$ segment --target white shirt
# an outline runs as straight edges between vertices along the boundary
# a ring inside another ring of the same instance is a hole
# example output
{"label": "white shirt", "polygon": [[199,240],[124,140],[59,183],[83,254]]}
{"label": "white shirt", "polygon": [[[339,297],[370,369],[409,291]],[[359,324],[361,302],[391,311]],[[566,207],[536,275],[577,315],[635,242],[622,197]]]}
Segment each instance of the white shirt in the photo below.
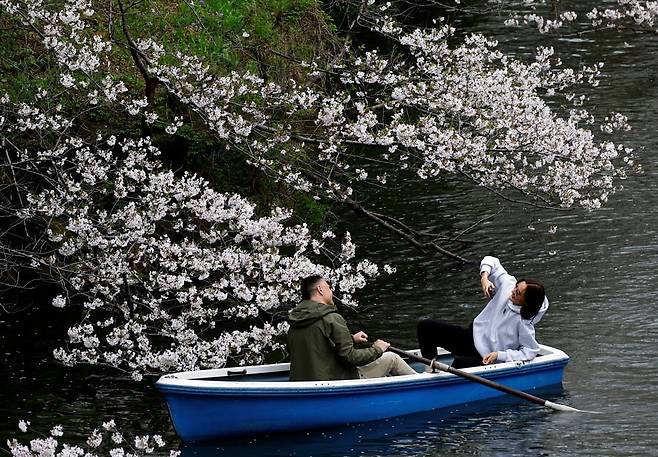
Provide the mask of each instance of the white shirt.
{"label": "white shirt", "polygon": [[495,285],[495,295],[475,319],[473,323],[473,337],[475,346],[482,357],[492,352],[498,352],[497,361],[513,361],[517,360],[526,361],[532,360],[539,353],[540,349],[535,337],[534,325],[540,320],[548,308],[549,304],[548,299],[544,300],[539,312],[536,316],[528,320],[523,319],[520,314],[521,307],[512,303],[510,295],[516,284],[516,278],[508,273],[501,265],[499,259],[491,256],[485,256],[480,265],[480,272],[489,272],[489,280]]}

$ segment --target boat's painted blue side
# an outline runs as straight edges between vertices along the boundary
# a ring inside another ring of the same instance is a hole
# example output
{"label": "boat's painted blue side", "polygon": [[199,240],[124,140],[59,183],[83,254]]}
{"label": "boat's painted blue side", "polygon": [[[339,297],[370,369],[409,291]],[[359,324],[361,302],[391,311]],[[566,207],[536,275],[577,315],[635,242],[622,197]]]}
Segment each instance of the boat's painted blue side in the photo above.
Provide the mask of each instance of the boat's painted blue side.
{"label": "boat's painted blue side", "polygon": [[[443,374],[425,374],[375,380],[310,383],[273,382],[269,383],[246,383],[207,381],[189,383],[159,380],[157,387],[165,396],[174,426],[179,436],[185,440],[203,440],[316,428],[376,420],[478,401],[504,394],[496,390],[455,376]],[[507,368],[474,373],[515,388],[526,391],[561,383],[568,356],[539,363],[513,365]]]}

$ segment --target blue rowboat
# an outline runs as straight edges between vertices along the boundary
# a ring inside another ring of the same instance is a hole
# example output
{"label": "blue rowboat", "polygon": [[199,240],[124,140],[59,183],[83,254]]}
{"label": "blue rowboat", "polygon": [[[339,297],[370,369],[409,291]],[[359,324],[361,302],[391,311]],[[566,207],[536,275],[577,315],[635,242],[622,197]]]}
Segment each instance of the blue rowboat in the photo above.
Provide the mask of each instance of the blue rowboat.
{"label": "blue rowboat", "polygon": [[[473,402],[503,395],[501,392],[445,372],[424,373],[425,365],[411,364],[420,373],[404,376],[336,381],[316,381],[288,382],[289,363],[278,364],[183,372],[165,375],[157,381],[156,386],[164,395],[175,430],[182,439],[188,441],[228,438],[335,426],[383,419]],[[463,370],[520,390],[528,391],[562,383],[564,369],[570,358],[562,351],[542,344],[540,355],[530,362],[509,362],[470,368]],[[449,353],[440,350],[439,360],[449,364],[451,357]],[[408,351],[419,356],[419,350]]]}

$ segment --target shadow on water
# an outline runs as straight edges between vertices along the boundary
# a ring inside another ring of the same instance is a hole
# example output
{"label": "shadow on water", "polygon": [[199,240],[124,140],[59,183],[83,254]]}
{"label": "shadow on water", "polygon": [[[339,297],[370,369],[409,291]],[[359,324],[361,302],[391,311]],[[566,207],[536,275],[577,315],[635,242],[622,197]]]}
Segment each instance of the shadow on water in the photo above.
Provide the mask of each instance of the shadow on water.
{"label": "shadow on water", "polygon": [[[413,455],[450,455],[479,454],[485,448],[487,455],[502,456],[525,456],[533,448],[538,451],[535,455],[541,455],[542,431],[547,421],[560,414],[513,398],[504,397],[471,404],[361,424],[317,430],[224,441],[184,442],[180,444],[181,457],[256,456],[334,456],[366,455],[371,456]],[[556,385],[533,392],[554,401],[562,401],[565,397],[562,385]],[[518,432],[515,440],[509,440],[509,434]]]}

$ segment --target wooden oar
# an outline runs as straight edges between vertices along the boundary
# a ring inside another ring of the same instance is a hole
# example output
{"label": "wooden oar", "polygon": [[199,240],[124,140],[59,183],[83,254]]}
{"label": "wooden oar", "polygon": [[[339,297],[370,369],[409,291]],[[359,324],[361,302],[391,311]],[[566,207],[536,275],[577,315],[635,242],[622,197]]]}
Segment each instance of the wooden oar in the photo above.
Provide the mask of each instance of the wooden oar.
{"label": "wooden oar", "polygon": [[482,377],[452,367],[446,364],[433,360],[427,359],[391,346],[387,350],[402,356],[404,356],[429,366],[470,380],[518,397],[531,402],[559,411],[584,412],[584,411],[568,406],[552,402],[516,389],[503,385]]}

